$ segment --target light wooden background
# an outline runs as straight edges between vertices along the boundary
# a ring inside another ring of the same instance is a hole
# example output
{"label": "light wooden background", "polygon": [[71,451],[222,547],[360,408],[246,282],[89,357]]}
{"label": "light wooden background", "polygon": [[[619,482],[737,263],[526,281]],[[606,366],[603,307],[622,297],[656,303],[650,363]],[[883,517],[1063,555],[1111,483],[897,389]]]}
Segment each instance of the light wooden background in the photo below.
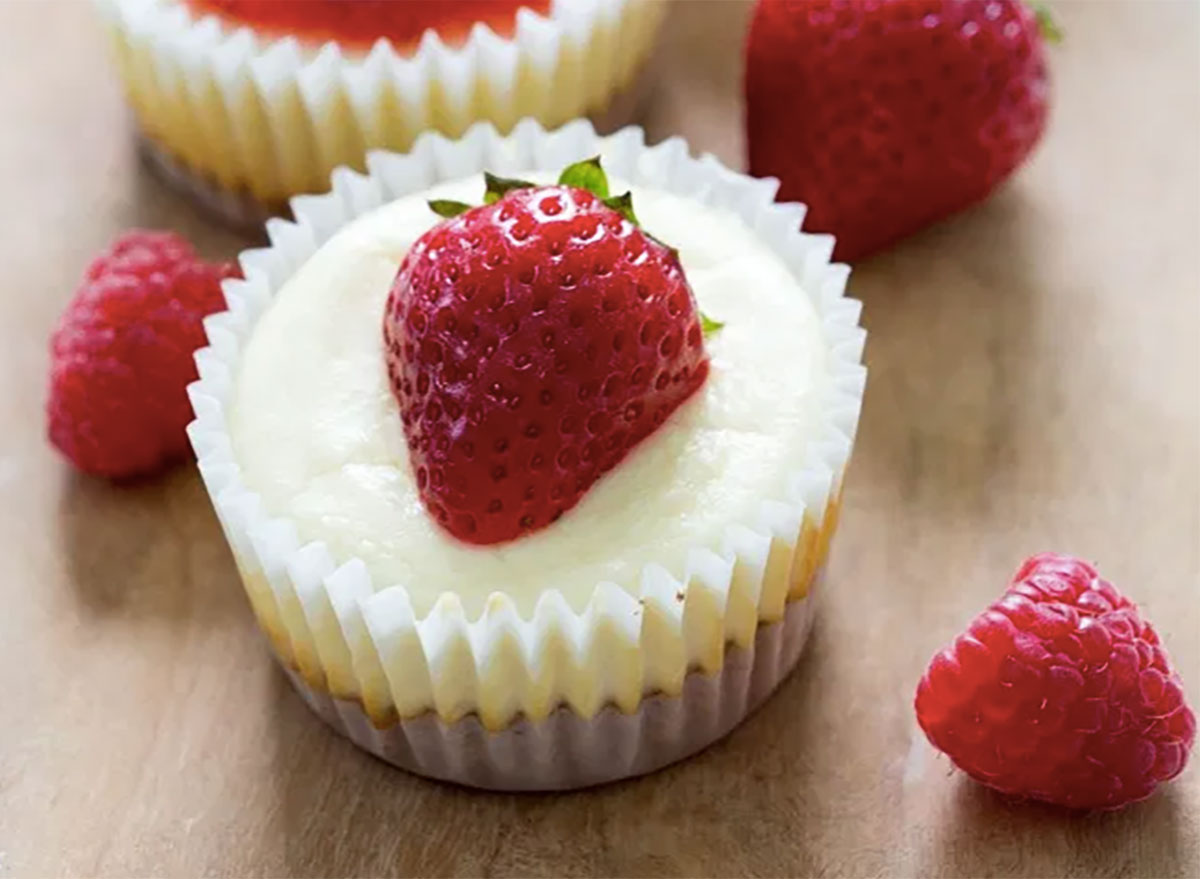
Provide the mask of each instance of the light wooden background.
{"label": "light wooden background", "polygon": [[[927,657],[999,591],[1023,556],[1048,547],[1089,556],[1144,606],[1200,699],[1200,8],[1193,2],[1059,2],[1068,42],[1054,53],[1057,101],[1050,135],[1032,163],[992,201],[857,268],[850,284],[865,304],[871,377],[844,517],[814,638],[801,669],[745,728],[694,761],[646,779],[567,796],[488,796],[414,779],[378,763],[326,730],[295,697],[257,638],[227,550],[192,468],[133,489],[73,476],[42,439],[46,335],[90,255],[130,224],[178,228],[213,254],[232,254],[243,242],[208,225],[137,167],[125,113],[88,5],[80,0],[0,0],[0,623],[0,876],[161,874],[206,875],[1200,875],[1200,768],[1193,766],[1164,794],[1119,814],[1080,816],[1005,801],[974,786],[925,744],[914,725],[910,697]],[[740,165],[737,59],[745,5],[692,2],[674,8],[649,129],[654,138],[676,132]]]}

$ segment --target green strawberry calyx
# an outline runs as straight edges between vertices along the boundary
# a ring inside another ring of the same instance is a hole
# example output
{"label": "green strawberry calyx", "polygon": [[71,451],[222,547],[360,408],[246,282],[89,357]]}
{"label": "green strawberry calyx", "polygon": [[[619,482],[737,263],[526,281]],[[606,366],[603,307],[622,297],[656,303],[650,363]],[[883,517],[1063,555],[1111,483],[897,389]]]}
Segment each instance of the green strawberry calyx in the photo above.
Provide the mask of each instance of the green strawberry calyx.
{"label": "green strawberry calyx", "polygon": [[[600,156],[594,156],[568,165],[561,173],[557,181],[558,185],[585,190],[591,193],[626,220],[643,231],[651,240],[667,249],[678,259],[678,251],[645,230],[634,211],[632,193],[627,191],[618,195],[611,194],[607,175],[602,166]],[[514,190],[536,187],[540,185],[523,179],[501,177],[485,171],[484,176],[485,184],[484,205],[492,205]],[[448,220],[476,207],[461,201],[446,199],[435,199],[428,202],[430,209],[439,216]],[[725,325],[700,312],[702,332],[706,338],[719,330]]]}
{"label": "green strawberry calyx", "polygon": [[1029,4],[1034,14],[1036,23],[1043,40],[1052,45],[1060,44],[1064,38],[1064,34],[1048,3],[1042,2],[1033,2]]}

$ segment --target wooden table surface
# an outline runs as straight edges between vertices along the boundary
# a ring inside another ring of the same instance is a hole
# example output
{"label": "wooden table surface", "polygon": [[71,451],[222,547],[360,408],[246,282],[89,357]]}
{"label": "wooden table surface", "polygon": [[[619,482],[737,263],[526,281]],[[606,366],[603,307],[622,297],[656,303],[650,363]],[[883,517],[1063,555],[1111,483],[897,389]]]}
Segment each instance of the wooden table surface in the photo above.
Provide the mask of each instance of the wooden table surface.
{"label": "wooden table surface", "polygon": [[[652,777],[568,796],[488,795],[422,781],[375,761],[326,729],[291,691],[257,636],[232,563],[193,467],[131,489],[73,475],[42,439],[47,334],[90,255],[131,224],[178,228],[212,254],[231,254],[245,242],[208,224],[138,167],[122,102],[88,4],[79,0],[0,0],[0,583],[0,657],[5,711],[0,727],[0,876],[165,874],[170,875],[1200,875],[1200,767],[1194,766],[1158,797],[1120,813],[1079,816],[1002,799],[976,787],[927,746],[914,723],[910,696],[927,657],[1000,591],[1021,558],[1049,548],[1089,556],[1144,606],[1200,700],[1200,6],[1191,2],[1059,2],[1068,42],[1052,52],[1057,101],[1048,137],[1030,165],[988,203],[856,268],[850,288],[864,302],[871,376],[842,523],[813,640],[797,673],[746,726],[698,758]],[[677,132],[739,166],[738,53],[744,5],[713,2],[676,5],[663,51],[668,57],[646,120],[653,138]]]}

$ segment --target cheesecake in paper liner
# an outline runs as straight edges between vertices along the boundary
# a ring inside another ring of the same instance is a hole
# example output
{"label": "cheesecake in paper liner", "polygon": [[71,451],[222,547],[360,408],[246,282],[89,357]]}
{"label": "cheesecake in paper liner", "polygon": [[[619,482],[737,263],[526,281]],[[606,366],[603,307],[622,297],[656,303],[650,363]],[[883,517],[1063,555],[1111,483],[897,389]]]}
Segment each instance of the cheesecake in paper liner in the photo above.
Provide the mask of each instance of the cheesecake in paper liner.
{"label": "cheesecake in paper liner", "polygon": [[456,138],[476,121],[488,121],[503,132],[528,115],[551,127],[585,115],[619,124],[630,120],[640,72],[650,57],[666,4],[655,0],[554,0],[545,16],[521,8],[510,36],[502,37],[480,22],[461,44],[447,44],[429,30],[416,47],[400,49],[381,39],[368,52],[342,47],[332,41],[316,45],[293,37],[274,39],[208,15],[196,16],[182,0],[96,0],[111,35],[117,66],[141,132],[143,146],[154,167],[229,223],[245,226],[282,212],[290,195],[325,191],[331,171],[340,166],[362,169],[367,150],[409,150],[418,134],[431,129]]}
{"label": "cheesecake in paper liner", "polygon": [[[734,174],[709,156],[695,160],[679,138],[646,148],[641,129],[629,128],[604,138],[582,120],[549,133],[529,119],[504,138],[489,125],[476,125],[458,142],[425,134],[408,155],[372,153],[366,176],[345,168],[335,172],[330,194],[293,199],[294,222],[270,221],[271,247],[242,254],[243,279],[225,282],[228,310],[205,321],[210,345],[196,354],[201,379],[188,389],[197,415],[189,430],[204,478],[261,626],[284,667],[315,711],[358,744],[407,770],[467,784],[500,789],[558,789],[603,782],[657,768],[694,752],[729,731],[776,686],[797,661],[811,615],[812,587],[822,569],[836,524],[842,482],[855,434],[865,381],[859,303],[844,296],[848,267],[829,263],[833,239],[799,232],[804,206],[773,203],[776,182]],[[531,614],[523,617],[511,595],[493,591],[473,620],[456,593],[444,591],[425,614],[417,614],[405,586],[375,583],[362,559],[334,557],[321,541],[303,542],[291,520],[269,516],[260,497],[246,486],[233,451],[226,414],[244,344],[277,290],[329,238],[353,219],[394,199],[485,170],[554,169],[598,153],[613,176],[734,212],[786,265],[812,302],[827,346],[828,379],[819,395],[811,438],[793,470],[779,479],[784,500],[764,498],[753,520],[729,522],[719,546],[694,546],[679,576],[650,563],[630,590],[601,581],[582,610],[573,609],[558,590],[542,591]]]}

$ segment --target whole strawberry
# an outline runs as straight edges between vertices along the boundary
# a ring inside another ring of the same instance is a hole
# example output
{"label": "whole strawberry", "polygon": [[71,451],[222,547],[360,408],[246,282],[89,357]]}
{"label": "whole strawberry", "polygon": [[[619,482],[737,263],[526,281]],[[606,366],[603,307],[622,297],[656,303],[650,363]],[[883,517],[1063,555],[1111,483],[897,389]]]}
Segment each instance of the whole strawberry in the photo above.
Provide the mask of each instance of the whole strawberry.
{"label": "whole strawberry", "polygon": [[975,779],[998,790],[1075,808],[1114,808],[1148,797],[1158,785],[1176,776],[1184,768],[1195,736],[1196,718],[1186,703],[1180,681],[1152,626],[1141,618],[1136,607],[1086,563],[1067,556],[1043,553],[1024,562],[1004,596],[970,624],[966,632],[934,657],[917,690],[915,704],[918,721],[932,743]]}
{"label": "whole strawberry", "polygon": [[46,408],[48,436],[53,444],[80,470],[114,479],[148,474],[189,455],[185,429],[192,417],[185,387],[197,377],[193,353],[205,343],[202,317],[225,307],[219,283],[235,273],[233,265],[213,265],[200,260],[189,243],[172,233],[135,230],[124,235],[90,265],[80,287],[62,315],[51,340],[50,385]]}
{"label": "whole strawberry", "polygon": [[432,516],[457,539],[477,544],[493,544],[544,527],[575,505],[586,491],[703,384],[708,373],[701,318],[676,253],[644,233],[637,224],[628,195],[612,198],[597,159],[570,166],[557,186],[541,186],[491,177],[484,207],[437,201],[430,206],[450,219],[432,228],[411,248],[394,281],[383,322],[387,364],[421,498]]}
{"label": "whole strawberry", "polygon": [[780,198],[808,203],[807,228],[837,235],[836,257],[855,261],[941,218],[983,199],[1025,159],[1041,136],[1047,119],[1048,84],[1039,19],[1029,7],[1014,0],[760,0],[751,23],[745,81],[747,139],[751,174],[781,179]]}

